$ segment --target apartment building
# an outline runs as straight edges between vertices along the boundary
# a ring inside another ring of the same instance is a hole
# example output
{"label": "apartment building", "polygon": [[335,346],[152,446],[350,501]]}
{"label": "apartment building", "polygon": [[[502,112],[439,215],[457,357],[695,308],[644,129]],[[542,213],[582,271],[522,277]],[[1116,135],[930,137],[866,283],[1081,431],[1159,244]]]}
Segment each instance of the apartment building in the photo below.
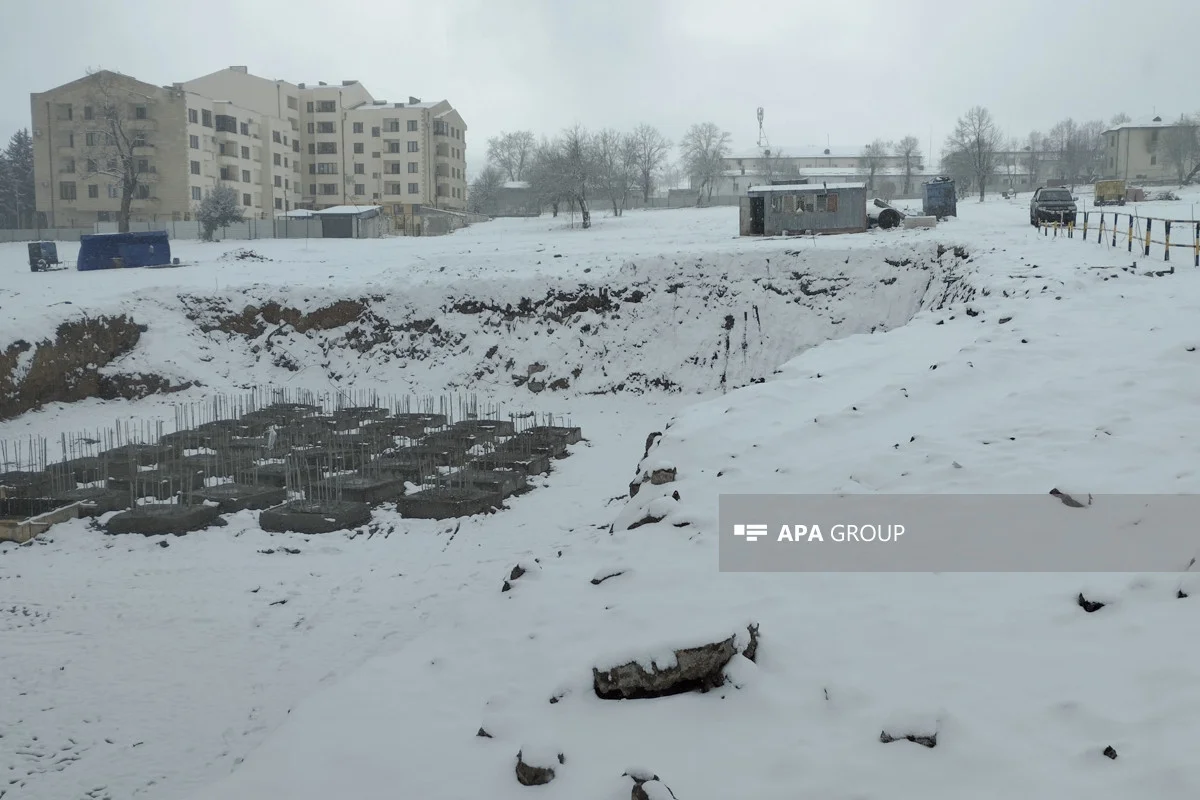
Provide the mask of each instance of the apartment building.
{"label": "apartment building", "polygon": [[1162,138],[1167,130],[1178,127],[1176,123],[1165,122],[1157,116],[1151,119],[1121,124],[1104,132],[1103,174],[1108,177],[1126,180],[1168,181],[1177,178],[1177,172],[1162,155]]}
{"label": "apartment building", "polygon": [[235,188],[248,218],[263,218],[300,208],[318,209],[356,203],[385,206],[389,214],[413,215],[419,206],[465,211],[465,123],[447,101],[395,103],[375,100],[358,81],[310,86],[254,76],[244,66],[237,66],[164,88],[105,70],[30,97],[35,156],[36,207],[47,227],[75,227],[116,220],[121,206],[121,179],[106,168],[114,155],[106,125],[95,117],[97,108],[116,95],[121,112],[121,129],[132,135],[140,184],[130,204],[131,222],[190,220],[204,194],[220,183]]}
{"label": "apartment building", "polygon": [[299,184],[299,197],[293,207],[317,210],[336,206],[360,204],[381,205],[393,216],[412,216],[420,205],[459,211],[466,209],[466,127],[460,114],[446,101],[426,102],[410,97],[405,104],[376,100],[357,79],[334,84],[282,84],[249,74],[245,67],[232,67],[183,84],[189,90],[211,97],[223,97],[261,112],[286,112],[289,121],[295,120],[299,143],[291,161],[296,170],[291,179]]}

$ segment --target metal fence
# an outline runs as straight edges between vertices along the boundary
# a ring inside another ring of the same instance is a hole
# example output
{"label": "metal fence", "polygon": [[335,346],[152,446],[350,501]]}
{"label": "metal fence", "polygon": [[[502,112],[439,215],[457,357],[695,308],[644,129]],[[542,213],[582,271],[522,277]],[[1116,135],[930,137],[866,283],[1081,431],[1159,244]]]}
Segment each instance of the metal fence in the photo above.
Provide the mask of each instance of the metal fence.
{"label": "metal fence", "polygon": [[1066,222],[1064,216],[1058,221],[1039,221],[1038,226],[1044,236],[1061,236],[1088,241],[1094,236],[1095,242],[1114,248],[1123,247],[1130,253],[1136,252],[1145,257],[1150,257],[1153,250],[1160,249],[1163,262],[1170,262],[1172,250],[1190,250],[1194,266],[1200,267],[1200,221],[1144,217],[1133,213],[1084,211],[1082,215],[1082,226],[1076,224],[1078,220]]}

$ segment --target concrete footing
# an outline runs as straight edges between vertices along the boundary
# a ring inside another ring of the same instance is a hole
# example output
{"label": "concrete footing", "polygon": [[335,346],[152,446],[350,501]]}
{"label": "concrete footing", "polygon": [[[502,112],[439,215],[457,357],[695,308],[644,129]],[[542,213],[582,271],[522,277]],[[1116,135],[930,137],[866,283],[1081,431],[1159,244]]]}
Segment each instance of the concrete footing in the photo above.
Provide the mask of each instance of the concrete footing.
{"label": "concrete footing", "polygon": [[352,529],[367,524],[371,521],[371,511],[369,506],[360,503],[340,502],[317,503],[302,501],[293,501],[262,511],[259,518],[260,527],[267,532],[291,532],[307,534],[320,534]]}
{"label": "concrete footing", "polygon": [[493,493],[471,488],[432,488],[400,498],[397,507],[402,516],[407,518],[436,520],[475,515],[487,512],[500,504],[501,498]]}
{"label": "concrete footing", "polygon": [[214,506],[165,504],[141,506],[119,513],[111,518],[104,527],[108,534],[139,534],[147,536],[158,535],[181,535],[205,529],[211,526],[222,526],[226,524],[220,517],[218,508]]}
{"label": "concrete footing", "polygon": [[220,513],[234,513],[244,510],[261,510],[281,504],[287,500],[287,489],[280,487],[263,486],[232,483],[227,483],[205,488],[193,493],[191,497],[196,503],[207,502],[216,503]]}

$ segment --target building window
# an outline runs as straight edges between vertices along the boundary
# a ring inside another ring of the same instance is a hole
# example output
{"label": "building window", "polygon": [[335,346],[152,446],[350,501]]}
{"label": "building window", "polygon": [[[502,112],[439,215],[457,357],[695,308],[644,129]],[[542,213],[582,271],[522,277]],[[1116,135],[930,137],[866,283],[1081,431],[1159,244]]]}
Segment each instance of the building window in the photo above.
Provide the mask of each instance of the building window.
{"label": "building window", "polygon": [[273,153],[273,166],[280,166],[282,158],[279,153]]}
{"label": "building window", "polygon": [[381,136],[381,132],[380,127],[376,126],[372,128],[372,134],[371,132],[372,137],[377,138]]}
{"label": "building window", "polygon": [[281,143],[281,135],[279,131],[272,131],[272,141],[275,143]]}
{"label": "building window", "polygon": [[331,183],[320,184],[320,194],[325,195],[332,195],[337,194],[337,184]]}
{"label": "building window", "polygon": [[241,158],[245,160],[250,160],[250,148],[243,146],[241,149]]}
{"label": "building window", "polygon": [[118,187],[112,183],[107,186],[107,194],[109,199],[116,199],[120,197],[120,192]]}
{"label": "building window", "polygon": [[200,201],[202,198],[202,192],[201,188],[197,186],[193,186],[191,189],[191,197],[193,201]]}
{"label": "building window", "polygon": [[293,152],[298,153],[300,152],[300,141],[296,138],[292,143],[292,148]]}
{"label": "building window", "polygon": [[329,121],[327,122],[321,122],[317,123],[317,133],[326,134],[332,134],[336,132],[336,127],[335,122]]}
{"label": "building window", "polygon": [[1157,155],[1151,155],[1150,160],[1150,165],[1154,167],[1157,163]]}
{"label": "building window", "polygon": [[296,110],[298,109],[298,99],[294,96],[287,96],[287,106],[289,109]]}
{"label": "building window", "polygon": [[316,150],[317,154],[329,155],[330,154],[336,154],[338,151],[337,142],[318,142]]}
{"label": "building window", "polygon": [[409,141],[407,144],[407,152],[414,153],[419,151],[419,145],[417,141]]}
{"label": "building window", "polygon": [[400,153],[400,142],[391,141],[387,143],[387,152],[392,153]]}
{"label": "building window", "polygon": [[140,158],[136,160],[136,168],[139,173],[144,173],[153,172],[153,169],[150,167],[148,159]]}
{"label": "building window", "polygon": [[414,132],[418,131],[418,120],[407,120],[407,132]]}
{"label": "building window", "polygon": [[74,159],[66,159],[60,169],[60,172],[65,173],[73,173],[76,171]]}
{"label": "building window", "polygon": [[190,173],[193,175],[201,175],[201,163],[193,159],[190,163]]}
{"label": "building window", "polygon": [[290,189],[290,183],[289,179],[284,178],[284,188],[286,189]]}
{"label": "building window", "polygon": [[141,185],[137,187],[136,195],[137,199],[141,200],[145,200],[149,199],[150,195],[149,186]]}
{"label": "building window", "polygon": [[318,101],[316,111],[319,113],[334,113],[337,109],[336,101]]}
{"label": "building window", "polygon": [[365,174],[365,164],[361,163],[355,163],[353,167],[354,174]]}
{"label": "building window", "polygon": [[357,196],[361,196],[365,195],[365,184],[354,184],[354,194]]}
{"label": "building window", "polygon": [[277,210],[282,210],[282,198],[274,198],[274,208]]}
{"label": "building window", "polygon": [[94,159],[87,159],[85,163],[85,168],[88,174],[94,174],[97,170],[97,161]]}
{"label": "building window", "polygon": [[307,130],[310,135],[315,134],[315,123],[309,122],[307,126]]}
{"label": "building window", "polygon": [[215,129],[219,132],[223,132],[235,134],[238,133],[238,124],[236,118],[228,115],[216,115],[215,120]]}
{"label": "building window", "polygon": [[223,181],[237,181],[237,173],[235,169],[225,166],[221,166],[219,172],[220,179]]}
{"label": "building window", "polygon": [[193,109],[189,108],[187,112],[188,114],[188,120],[189,124],[198,124],[199,120],[199,113],[197,109]]}
{"label": "building window", "polygon": [[245,206],[251,206],[251,195],[247,193],[243,193],[242,198],[242,204]]}
{"label": "building window", "polygon": [[338,164],[335,162],[321,162],[316,164],[316,174],[331,175],[338,174]]}
{"label": "building window", "polygon": [[353,143],[353,154],[364,154],[364,144],[360,142]]}
{"label": "building window", "polygon": [[282,188],[282,180],[281,176],[277,175],[274,178],[274,186],[278,188]]}
{"label": "building window", "polygon": [[400,131],[400,124],[398,119],[391,120],[385,120],[383,128],[385,132],[394,133]]}
{"label": "building window", "polygon": [[309,188],[308,195],[316,195],[317,191],[317,184],[309,184]]}
{"label": "building window", "polygon": [[60,121],[68,121],[72,120],[72,106],[69,104],[58,104],[56,110],[56,118]]}
{"label": "building window", "polygon": [[314,102],[308,101],[306,104],[306,111],[310,114],[314,112]]}
{"label": "building window", "polygon": [[419,183],[408,183],[408,194],[419,194]]}
{"label": "building window", "polygon": [[241,170],[241,181],[247,183],[251,182],[251,175],[249,170]]}
{"label": "building window", "polygon": [[99,199],[99,186],[95,184],[89,184],[87,188],[87,194],[89,199]]}
{"label": "building window", "polygon": [[414,174],[419,172],[419,162],[413,162],[409,161],[407,169],[408,173]]}
{"label": "building window", "polygon": [[213,113],[209,110],[201,110],[201,122],[202,126],[212,128],[213,126]]}
{"label": "building window", "polygon": [[364,126],[362,122],[353,122],[353,133],[358,134],[362,134],[364,131]]}
{"label": "building window", "polygon": [[84,106],[83,111],[83,116],[85,120],[94,120],[94,112],[92,106]]}
{"label": "building window", "polygon": [[189,145],[191,149],[200,150],[200,137],[196,135],[189,135]]}
{"label": "building window", "polygon": [[244,136],[249,136],[250,134],[249,127],[248,123],[242,122],[244,123],[240,123],[240,134]]}
{"label": "building window", "polygon": [[134,111],[134,119],[139,120],[143,120],[147,119],[147,107],[144,105],[135,105],[133,109]]}

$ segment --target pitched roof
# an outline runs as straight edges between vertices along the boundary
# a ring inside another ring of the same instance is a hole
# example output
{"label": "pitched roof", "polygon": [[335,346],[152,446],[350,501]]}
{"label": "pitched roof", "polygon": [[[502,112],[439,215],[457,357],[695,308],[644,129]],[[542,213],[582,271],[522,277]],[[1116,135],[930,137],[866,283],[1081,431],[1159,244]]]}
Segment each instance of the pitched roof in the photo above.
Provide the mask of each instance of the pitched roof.
{"label": "pitched roof", "polygon": [[833,183],[823,184],[815,183],[810,184],[766,185],[752,186],[746,191],[751,192],[781,192],[841,190],[866,189],[866,183]]}
{"label": "pitched roof", "polygon": [[1164,121],[1160,115],[1153,118],[1144,118],[1125,123],[1108,128],[1105,132],[1115,131],[1125,129],[1140,129],[1176,127],[1177,121]]}

